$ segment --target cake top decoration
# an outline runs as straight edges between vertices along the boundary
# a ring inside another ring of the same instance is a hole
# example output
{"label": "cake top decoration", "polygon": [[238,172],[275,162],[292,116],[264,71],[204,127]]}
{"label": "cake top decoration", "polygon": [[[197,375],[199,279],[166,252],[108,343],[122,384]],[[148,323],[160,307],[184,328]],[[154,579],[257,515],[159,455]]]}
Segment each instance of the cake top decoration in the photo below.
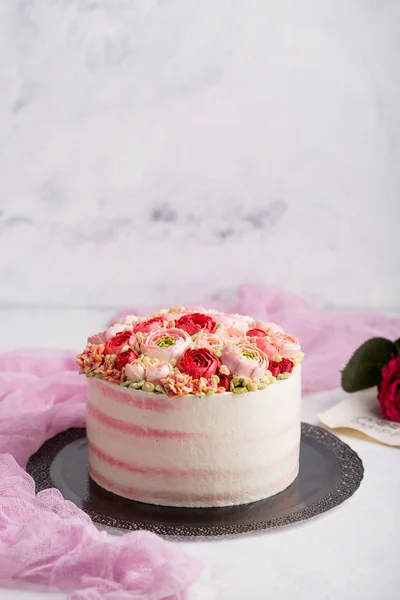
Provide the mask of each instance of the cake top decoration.
{"label": "cake top decoration", "polygon": [[277,324],[254,320],[250,317],[237,314],[230,314],[202,308],[187,309],[181,306],[161,310],[156,314],[146,317],[129,315],[120,319],[104,331],[89,337],[85,350],[76,357],[81,372],[88,377],[95,377],[121,386],[149,392],[162,393],[172,397],[193,394],[201,396],[228,392],[241,393],[256,391],[288,378],[295,367],[299,365],[303,357],[298,339],[284,332]]}

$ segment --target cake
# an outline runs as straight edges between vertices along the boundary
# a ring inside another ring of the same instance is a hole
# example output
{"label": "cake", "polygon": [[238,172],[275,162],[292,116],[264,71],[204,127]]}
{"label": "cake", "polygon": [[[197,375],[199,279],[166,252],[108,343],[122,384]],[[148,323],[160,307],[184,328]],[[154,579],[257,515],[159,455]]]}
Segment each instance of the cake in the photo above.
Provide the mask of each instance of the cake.
{"label": "cake", "polygon": [[275,324],[255,320],[250,317],[200,308],[190,309],[177,307],[146,317],[127,315],[102,332],[89,337],[85,350],[77,358],[80,371],[88,377],[87,402],[87,431],[90,477],[101,487],[119,496],[156,505],[190,507],[214,507],[249,503],[270,497],[286,489],[297,477],[299,466],[301,388],[301,361],[303,357],[298,340]]}

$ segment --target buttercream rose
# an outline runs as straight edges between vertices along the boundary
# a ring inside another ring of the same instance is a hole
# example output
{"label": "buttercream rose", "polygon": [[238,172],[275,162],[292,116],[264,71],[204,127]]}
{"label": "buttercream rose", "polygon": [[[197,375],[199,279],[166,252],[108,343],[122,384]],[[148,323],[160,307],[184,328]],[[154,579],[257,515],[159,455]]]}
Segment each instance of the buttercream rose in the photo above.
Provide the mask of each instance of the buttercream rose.
{"label": "buttercream rose", "polygon": [[268,365],[268,369],[274,377],[277,377],[280,373],[280,363],[277,361],[270,360]]}
{"label": "buttercream rose", "polygon": [[246,340],[238,340],[227,345],[227,347],[223,350],[221,359],[222,363],[228,367],[232,375],[253,378],[259,378],[265,375],[268,365],[268,357],[258,347],[250,343]]}
{"label": "buttercream rose", "polygon": [[142,342],[140,349],[142,353],[149,357],[156,358],[163,361],[168,362],[174,359],[176,360],[180,358],[192,341],[191,337],[182,329],[174,328],[166,328],[164,329],[157,329],[149,333],[144,342]]}
{"label": "buttercream rose", "polygon": [[145,380],[145,368],[143,362],[139,360],[135,360],[129,364],[125,365],[125,374],[127,379],[133,382],[136,382]]}
{"label": "buttercream rose", "polygon": [[219,335],[223,340],[227,340],[240,338],[244,338],[246,334],[243,330],[241,330],[233,328],[228,328],[222,327],[217,330]]}
{"label": "buttercream rose", "polygon": [[154,361],[145,367],[145,380],[155,384],[160,384],[161,380],[167,377],[173,372],[173,368],[171,364],[161,361]]}
{"label": "buttercream rose", "polygon": [[105,355],[110,354],[116,354],[121,348],[127,344],[132,335],[132,331],[126,330],[118,333],[108,341],[106,342],[104,351]]}
{"label": "buttercream rose", "polygon": [[391,420],[400,423],[400,356],[392,359],[382,370],[382,379],[378,386],[378,398],[382,414]]}
{"label": "buttercream rose", "polygon": [[216,323],[211,316],[206,315],[202,313],[192,313],[183,316],[176,321],[175,324],[176,328],[179,328],[185,331],[190,335],[194,334],[201,330],[202,330],[208,333],[214,333],[216,329]]}
{"label": "buttercream rose", "polygon": [[156,385],[160,383],[161,379],[169,376],[173,371],[171,364],[155,359],[146,359],[142,360],[135,360],[131,363],[125,366],[125,374],[127,379],[133,382],[143,381],[144,380],[152,383]]}
{"label": "buttercream rose", "polygon": [[256,321],[251,324],[251,328],[258,328],[267,332],[268,335],[272,335],[278,333],[284,333],[284,329],[275,323],[272,322]]}
{"label": "buttercream rose", "polygon": [[222,339],[216,334],[208,333],[201,331],[196,338],[194,343],[195,347],[200,348],[207,348],[211,350],[219,351],[222,349],[223,343]]}
{"label": "buttercream rose", "polygon": [[88,342],[92,344],[103,344],[114,337],[118,333],[124,331],[128,326],[120,323],[116,323],[109,327],[104,331],[93,335],[88,338]]}
{"label": "buttercream rose", "polygon": [[187,349],[178,363],[178,367],[180,371],[189,375],[195,378],[199,378],[203,377],[207,379],[216,374],[221,365],[220,361],[208,348],[196,348],[192,349]]}
{"label": "buttercream rose", "polygon": [[110,340],[118,333],[122,332],[128,328],[127,325],[117,323],[113,325],[112,325],[106,329],[104,333],[105,339],[106,341]]}
{"label": "buttercream rose", "polygon": [[160,316],[138,322],[134,327],[133,330],[134,333],[148,333],[163,327],[165,321],[163,317]]}
{"label": "buttercream rose", "polygon": [[124,366],[138,358],[138,354],[135,350],[131,348],[127,348],[127,349],[119,352],[116,356],[116,367],[121,370]]}
{"label": "buttercream rose", "polygon": [[258,337],[254,342],[257,347],[267,355],[268,359],[270,359],[274,356],[275,356],[280,353],[279,352],[276,346],[270,343],[267,339],[260,337]]}
{"label": "buttercream rose", "polygon": [[286,334],[277,332],[271,335],[272,344],[277,347],[280,355],[286,358],[293,358],[297,356],[301,350],[299,342],[297,338],[291,335]]}
{"label": "buttercream rose", "polygon": [[286,358],[282,358],[281,362],[279,363],[280,367],[280,372],[283,373],[292,373],[294,366],[294,364],[292,360]]}
{"label": "buttercream rose", "polygon": [[88,337],[88,343],[97,345],[104,344],[105,342],[105,332],[99,332],[101,333],[94,334]]}
{"label": "buttercream rose", "polygon": [[218,386],[221,387],[223,387],[226,391],[230,391],[230,383],[231,385],[232,376],[224,374],[218,374],[219,380]]}
{"label": "buttercream rose", "polygon": [[237,314],[227,314],[216,311],[209,311],[209,314],[214,318],[217,323],[221,323],[225,328],[236,329],[246,332],[249,328],[249,324],[252,320],[252,318]]}
{"label": "buttercream rose", "polygon": [[292,360],[286,358],[282,358],[281,362],[272,360],[270,360],[268,365],[268,369],[275,378],[282,373],[292,373],[294,366],[294,364]]}
{"label": "buttercream rose", "polygon": [[262,337],[260,338],[267,336],[267,332],[262,329],[258,328],[252,328],[247,331],[246,334],[249,337]]}
{"label": "buttercream rose", "polygon": [[115,323],[116,324],[130,325],[131,326],[139,322],[140,321],[144,320],[144,317],[142,317],[135,315],[126,315],[124,316],[119,318]]}

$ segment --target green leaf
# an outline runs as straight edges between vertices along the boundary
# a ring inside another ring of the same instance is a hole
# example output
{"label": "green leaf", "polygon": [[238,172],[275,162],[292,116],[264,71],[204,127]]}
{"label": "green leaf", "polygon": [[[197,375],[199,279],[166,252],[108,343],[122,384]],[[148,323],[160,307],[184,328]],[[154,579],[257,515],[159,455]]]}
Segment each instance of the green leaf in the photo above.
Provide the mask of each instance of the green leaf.
{"label": "green leaf", "polygon": [[397,352],[396,344],[384,338],[377,337],[366,341],[363,345],[358,348],[351,358],[342,372],[342,379],[341,377],[342,388],[347,392],[351,393],[371,387],[378,384],[381,379],[381,370]]}
{"label": "green leaf", "polygon": [[393,343],[396,345],[397,350],[397,354],[400,355],[400,338],[398,339]]}

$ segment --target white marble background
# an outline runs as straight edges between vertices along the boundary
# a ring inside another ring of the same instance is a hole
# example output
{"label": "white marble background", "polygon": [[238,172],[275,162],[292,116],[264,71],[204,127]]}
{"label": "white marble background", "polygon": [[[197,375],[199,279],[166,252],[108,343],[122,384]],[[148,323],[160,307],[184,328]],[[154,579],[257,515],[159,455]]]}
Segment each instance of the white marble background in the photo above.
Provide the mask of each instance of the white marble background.
{"label": "white marble background", "polygon": [[0,0],[0,307],[108,307],[149,302],[166,304],[230,292],[240,282],[274,283],[298,292],[324,305],[357,308],[371,307],[388,310],[400,307],[400,3],[396,0],[202,0]]}

